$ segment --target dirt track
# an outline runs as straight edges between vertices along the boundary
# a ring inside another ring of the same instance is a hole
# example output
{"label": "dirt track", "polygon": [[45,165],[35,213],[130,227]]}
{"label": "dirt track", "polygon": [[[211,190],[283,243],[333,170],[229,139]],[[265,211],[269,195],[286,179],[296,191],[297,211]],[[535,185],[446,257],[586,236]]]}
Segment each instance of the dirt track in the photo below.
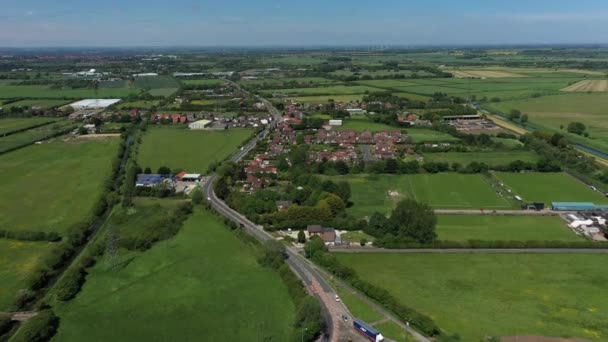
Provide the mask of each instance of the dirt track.
{"label": "dirt track", "polygon": [[567,87],[560,90],[567,92],[608,92],[608,80],[585,80],[578,82]]}

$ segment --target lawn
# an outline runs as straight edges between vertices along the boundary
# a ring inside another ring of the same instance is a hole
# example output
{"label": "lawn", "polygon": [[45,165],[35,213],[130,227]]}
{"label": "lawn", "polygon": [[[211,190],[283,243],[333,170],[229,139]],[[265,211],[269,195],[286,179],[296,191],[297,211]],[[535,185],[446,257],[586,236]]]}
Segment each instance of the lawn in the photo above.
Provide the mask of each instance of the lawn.
{"label": "lawn", "polygon": [[28,128],[30,127],[52,122],[58,119],[53,118],[42,117],[34,117],[30,118],[10,118],[0,119],[0,135],[9,132],[16,130]]}
{"label": "lawn", "polygon": [[286,288],[278,274],[257,264],[254,251],[235,237],[219,218],[198,209],[186,223],[176,237],[159,243],[149,250],[142,253],[119,251],[119,259],[125,262],[124,267],[116,271],[108,271],[103,259],[91,270],[83,289],[74,300],[55,308],[62,320],[55,341],[79,341],[88,340],[111,341],[127,341],[174,340],[177,335],[181,341],[236,341],[259,340],[285,341],[291,338],[294,315],[294,307]]}
{"label": "lawn", "polygon": [[351,201],[355,204],[346,210],[356,217],[369,216],[375,212],[389,213],[397,202],[404,198],[411,198],[428,204],[435,208],[452,209],[512,209],[511,205],[494,191],[482,175],[474,174],[443,173],[445,174],[388,175],[360,175],[338,176],[330,178],[335,181],[345,180],[351,184],[352,192]]}
{"label": "lawn", "polygon": [[549,206],[553,202],[592,202],[598,204],[603,204],[608,203],[608,198],[604,197],[601,193],[594,191],[583,183],[571,176],[565,173],[494,173],[504,184],[506,188],[510,189],[516,194],[520,196],[527,202],[542,202]]}
{"label": "lawn", "polygon": [[472,240],[495,241],[581,241],[583,238],[573,233],[567,226],[565,221],[556,216],[504,216],[482,215],[438,215],[437,231],[438,239],[446,241],[463,241]]}
{"label": "lawn", "polygon": [[361,278],[386,289],[403,303],[421,312],[431,316],[447,334],[459,333],[463,341],[480,341],[486,336],[536,335],[550,336],[577,336],[598,341],[608,340],[608,326],[604,323],[608,305],[605,296],[608,275],[605,271],[605,256],[589,254],[422,254],[364,254],[336,253],[341,262],[354,268]]}
{"label": "lawn", "polygon": [[425,153],[424,155],[425,161],[434,162],[460,163],[462,165],[466,165],[474,161],[478,162],[482,162],[488,165],[493,166],[507,165],[512,162],[518,160],[534,163],[538,161],[539,157],[535,153],[528,151],[513,151],[503,152],[493,151],[491,152],[456,152],[434,153]]}
{"label": "lawn", "polygon": [[225,131],[212,131],[190,130],[184,128],[162,127],[151,127],[143,138],[143,142],[139,149],[138,163],[142,168],[151,167],[154,172],[161,166],[166,166],[172,169],[180,168],[189,172],[205,173],[211,163],[221,161],[236,151],[240,145],[251,136],[252,131],[245,129],[236,129]]}
{"label": "lawn", "polygon": [[111,162],[116,155],[119,139],[90,141],[81,140],[69,142],[64,142],[59,139],[41,145],[34,145],[0,156],[0,191],[0,227],[12,230],[50,231],[62,233],[73,224],[82,221],[91,210],[101,192],[104,181],[110,176]]}
{"label": "lawn", "polygon": [[0,312],[5,311],[11,311],[17,294],[20,289],[24,289],[28,287],[27,280],[45,257],[50,254],[52,248],[52,244],[39,242],[28,242],[0,239],[0,279],[3,279],[0,283]]}

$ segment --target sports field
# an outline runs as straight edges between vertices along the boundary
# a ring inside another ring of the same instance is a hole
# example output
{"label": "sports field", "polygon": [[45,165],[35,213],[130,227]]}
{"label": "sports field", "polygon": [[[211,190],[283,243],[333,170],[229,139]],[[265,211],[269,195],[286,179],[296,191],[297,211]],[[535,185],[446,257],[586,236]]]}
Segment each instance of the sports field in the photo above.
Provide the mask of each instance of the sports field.
{"label": "sports field", "polygon": [[506,165],[514,161],[521,160],[521,161],[535,163],[540,158],[535,153],[528,151],[516,151],[500,152],[495,151],[491,152],[457,152],[435,153],[425,153],[424,155],[425,161],[434,162],[461,163],[459,164],[466,165],[474,161],[486,163],[491,166],[502,165]]}
{"label": "sports field", "polygon": [[64,142],[58,138],[41,145],[34,145],[0,156],[0,192],[0,227],[12,230],[50,231],[62,233],[71,225],[81,221],[90,212],[102,189],[102,185],[109,175],[111,168],[111,161],[116,156],[119,140],[80,140],[69,142]]}
{"label": "sports field", "polygon": [[341,262],[354,268],[361,278],[386,289],[403,303],[432,317],[447,334],[459,333],[463,341],[480,341],[486,336],[535,335],[560,337],[576,336],[595,341],[604,341],[608,339],[608,327],[605,323],[605,314],[608,310],[608,303],[605,299],[605,289],[608,282],[608,275],[605,271],[605,256],[588,254],[408,254],[365,254],[335,253]]}
{"label": "sports field", "polygon": [[27,280],[31,276],[33,271],[37,268],[45,257],[50,254],[53,244],[38,242],[25,242],[21,241],[0,239],[0,279],[3,279],[0,283],[0,312],[5,311],[11,311],[16,297],[20,289],[24,289],[28,287]]}
{"label": "sports field", "polygon": [[608,199],[600,193],[593,190],[573,177],[565,173],[494,173],[504,183],[506,188],[510,189],[516,194],[520,196],[527,202],[542,202],[549,206],[553,202],[592,202],[598,204],[608,204]]}
{"label": "sports field", "polygon": [[58,120],[54,118],[40,117],[34,117],[32,118],[10,118],[0,119],[0,136],[5,133],[34,126]]}
{"label": "sports field", "polygon": [[252,131],[247,129],[236,129],[224,131],[212,131],[190,130],[184,128],[162,127],[151,127],[145,135],[139,150],[138,163],[142,168],[151,167],[154,172],[161,166],[166,166],[172,169],[180,168],[188,172],[199,173],[205,173],[212,162],[220,162],[236,151],[239,146],[251,136]]}
{"label": "sports field", "polygon": [[119,258],[125,266],[116,271],[109,271],[104,260],[100,260],[90,272],[82,291],[72,301],[58,305],[56,310],[61,318],[61,325],[54,341],[80,341],[87,340],[110,341],[128,341],[173,340],[177,335],[181,341],[286,341],[291,339],[294,316],[294,307],[285,286],[277,273],[257,265],[255,252],[235,237],[219,218],[201,210],[196,211],[174,238],[159,243],[144,253],[120,251]]}
{"label": "sports field", "polygon": [[389,213],[397,202],[404,198],[411,198],[428,204],[435,208],[452,209],[512,209],[511,204],[496,193],[482,176],[477,174],[472,175],[468,174],[447,173],[443,174],[390,175],[352,175],[331,177],[335,181],[345,180],[351,184],[353,206],[347,209],[348,212],[357,217],[369,216],[375,212]]}
{"label": "sports field", "polygon": [[584,239],[577,235],[568,228],[565,221],[556,216],[505,216],[483,215],[438,215],[437,232],[439,240],[448,241],[464,241],[471,240],[494,241],[582,241]]}

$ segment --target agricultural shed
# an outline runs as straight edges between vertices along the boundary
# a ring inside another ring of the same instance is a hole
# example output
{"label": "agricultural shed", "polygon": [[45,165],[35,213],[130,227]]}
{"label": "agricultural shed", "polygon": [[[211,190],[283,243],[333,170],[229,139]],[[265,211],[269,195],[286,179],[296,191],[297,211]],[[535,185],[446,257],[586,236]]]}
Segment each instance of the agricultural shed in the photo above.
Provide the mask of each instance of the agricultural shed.
{"label": "agricultural shed", "polygon": [[608,205],[596,205],[590,202],[552,202],[552,209],[556,211],[583,211],[604,210],[608,210]]}
{"label": "agricultural shed", "polygon": [[192,123],[190,123],[188,127],[191,129],[196,130],[204,129],[208,127],[212,122],[208,120],[199,120]]}

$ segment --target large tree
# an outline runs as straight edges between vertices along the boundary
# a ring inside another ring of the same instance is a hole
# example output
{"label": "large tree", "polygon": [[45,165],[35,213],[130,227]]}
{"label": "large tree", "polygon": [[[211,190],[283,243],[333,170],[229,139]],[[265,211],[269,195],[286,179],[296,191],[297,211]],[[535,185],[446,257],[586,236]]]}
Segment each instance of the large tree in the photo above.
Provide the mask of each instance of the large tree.
{"label": "large tree", "polygon": [[395,228],[394,236],[410,238],[419,243],[429,243],[434,241],[437,236],[435,230],[437,219],[435,214],[432,208],[425,204],[419,203],[410,199],[404,199],[398,203],[396,207],[393,211],[390,220]]}

